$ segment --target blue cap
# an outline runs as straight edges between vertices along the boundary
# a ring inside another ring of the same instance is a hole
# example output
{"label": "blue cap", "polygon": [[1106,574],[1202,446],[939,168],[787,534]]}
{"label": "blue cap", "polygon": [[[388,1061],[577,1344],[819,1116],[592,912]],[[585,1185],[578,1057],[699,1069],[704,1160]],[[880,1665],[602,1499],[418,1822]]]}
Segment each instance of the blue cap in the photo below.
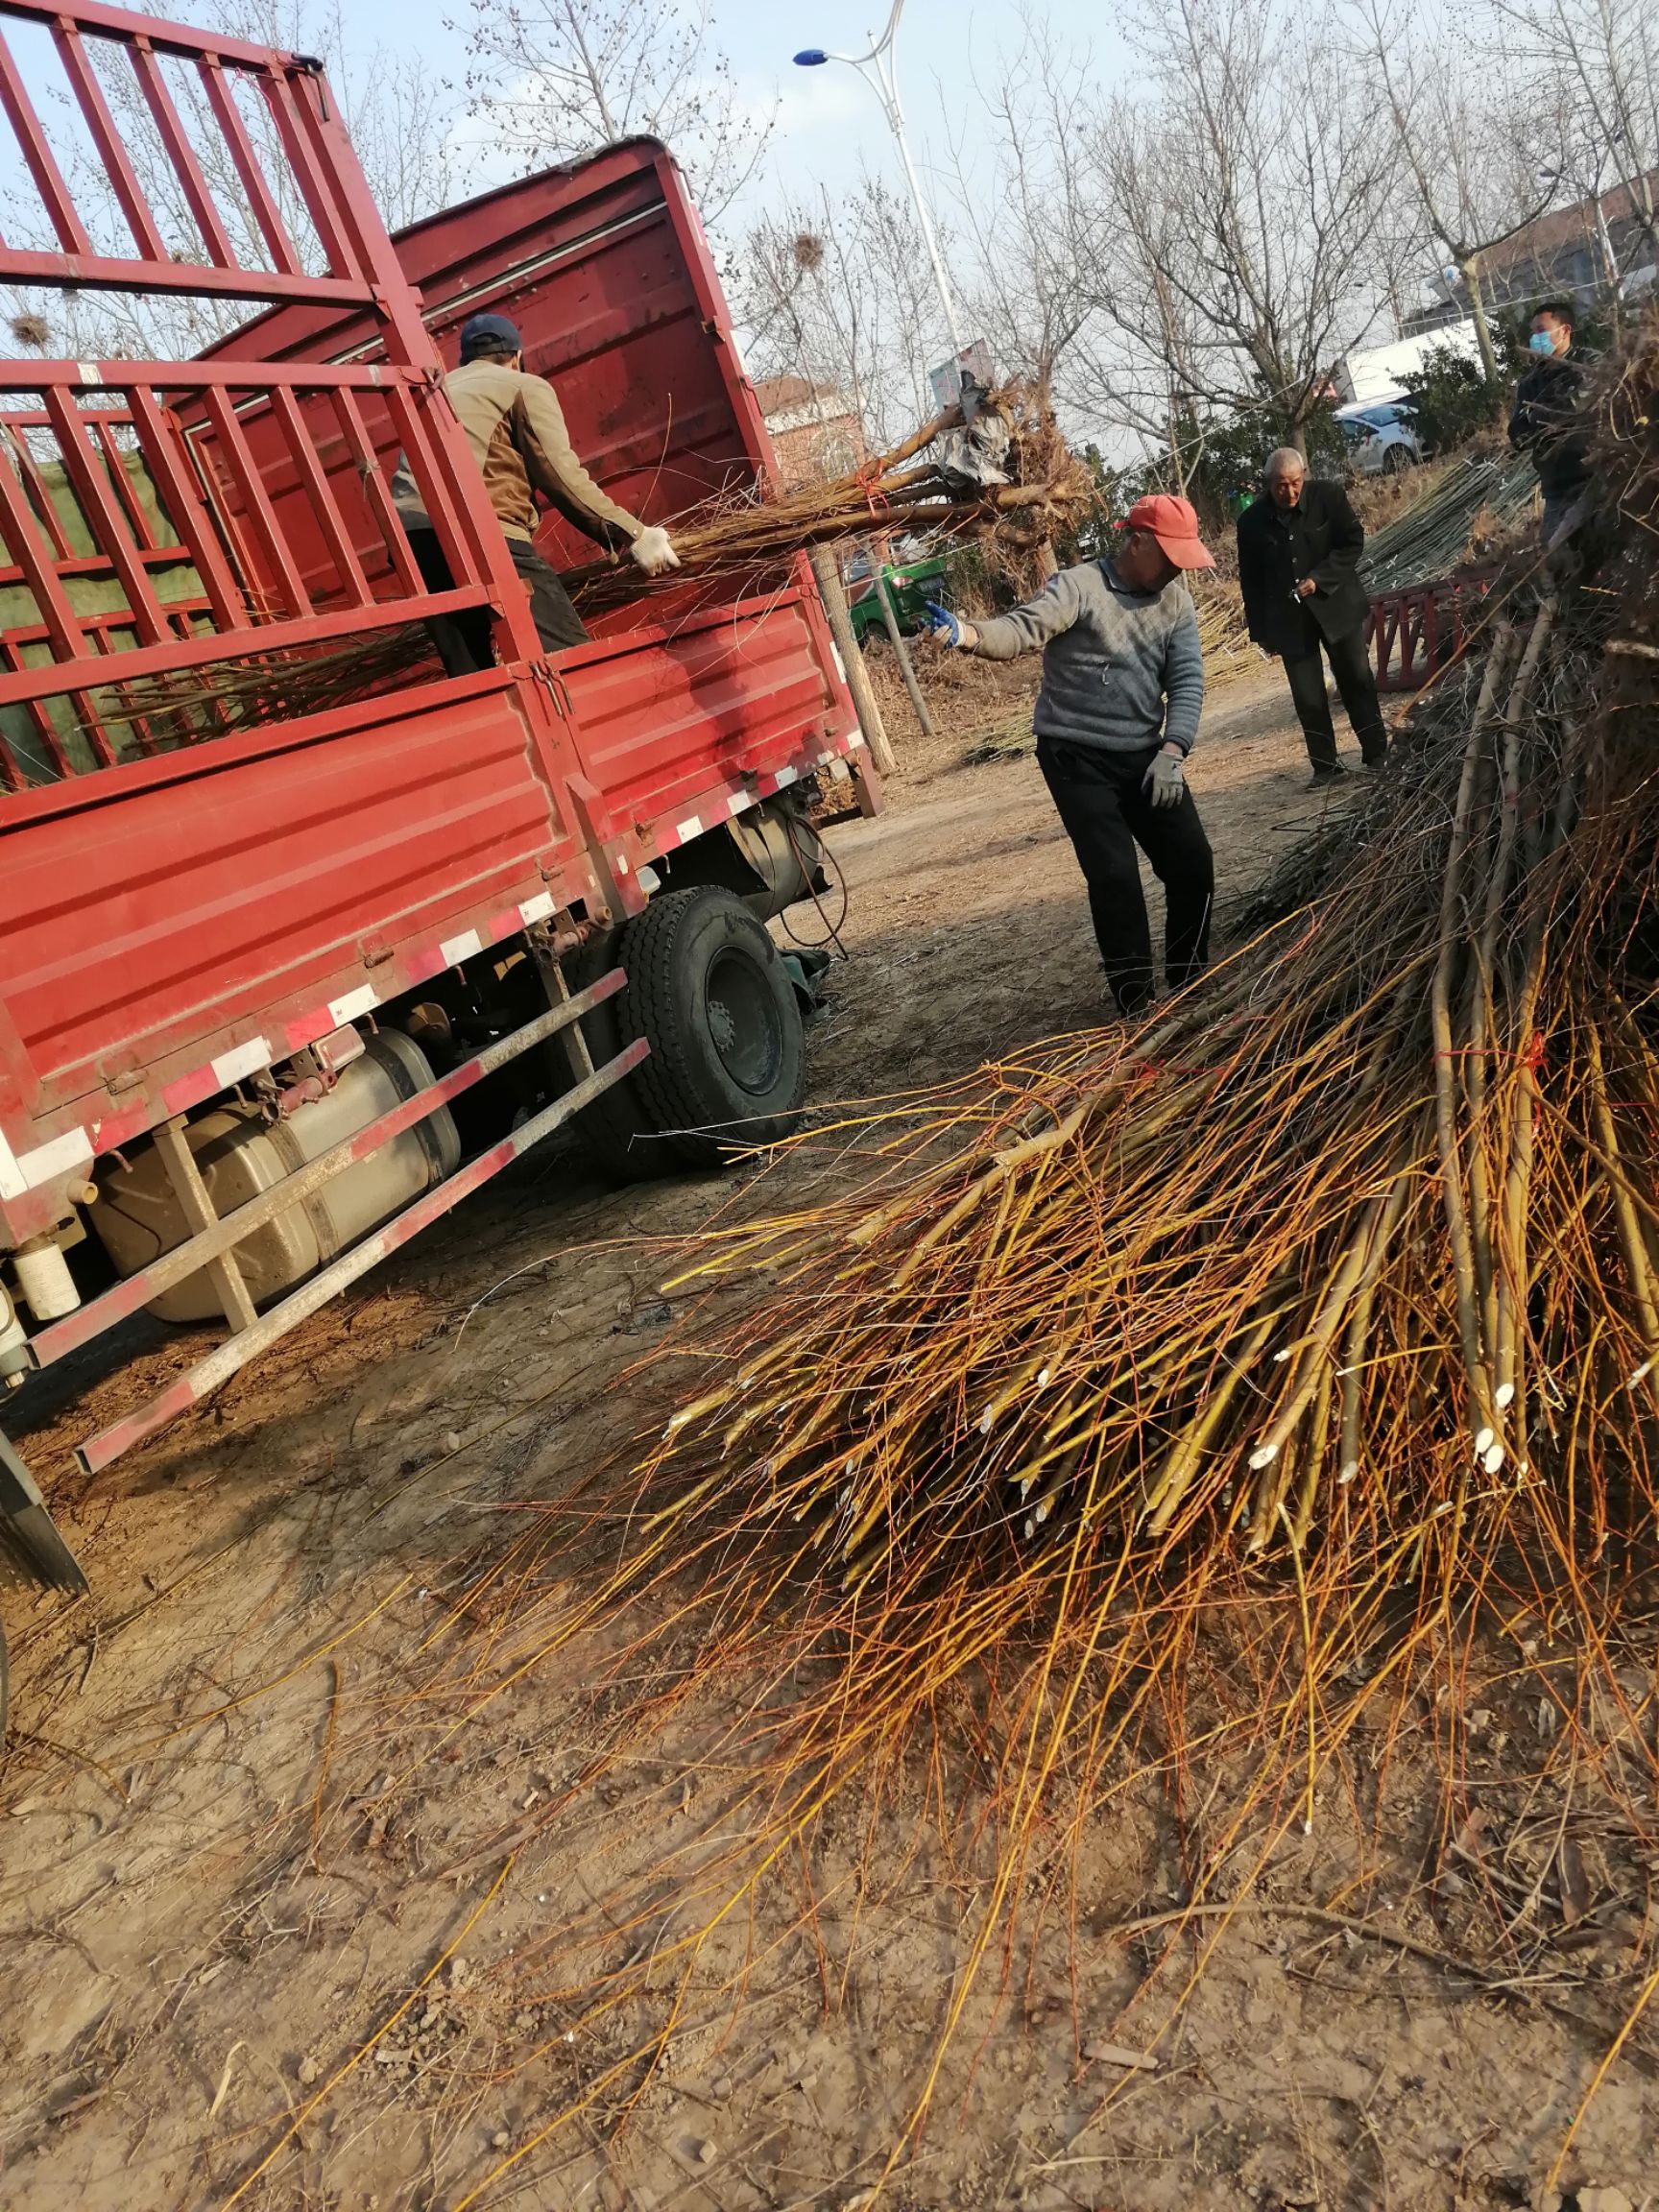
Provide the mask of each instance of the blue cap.
{"label": "blue cap", "polygon": [[473,353],[484,351],[522,352],[522,340],[515,324],[505,317],[491,313],[481,313],[471,317],[464,324],[460,335],[460,351],[464,360]]}

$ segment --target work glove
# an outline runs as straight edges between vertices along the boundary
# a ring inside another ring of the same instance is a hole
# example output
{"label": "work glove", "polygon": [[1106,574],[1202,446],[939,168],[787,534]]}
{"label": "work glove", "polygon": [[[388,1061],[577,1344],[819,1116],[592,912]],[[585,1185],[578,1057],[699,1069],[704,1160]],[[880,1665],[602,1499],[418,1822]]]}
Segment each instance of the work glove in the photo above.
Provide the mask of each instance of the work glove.
{"label": "work glove", "polygon": [[642,528],[633,541],[630,549],[632,559],[647,577],[655,577],[681,566],[681,562],[665,530],[660,526],[651,525]]}
{"label": "work glove", "polygon": [[925,600],[924,627],[934,642],[948,649],[972,651],[977,645],[977,633],[974,625],[961,619],[950,611],[938,603]]}
{"label": "work glove", "polygon": [[1178,806],[1186,791],[1183,756],[1161,750],[1153,757],[1143,778],[1142,786],[1155,807]]}

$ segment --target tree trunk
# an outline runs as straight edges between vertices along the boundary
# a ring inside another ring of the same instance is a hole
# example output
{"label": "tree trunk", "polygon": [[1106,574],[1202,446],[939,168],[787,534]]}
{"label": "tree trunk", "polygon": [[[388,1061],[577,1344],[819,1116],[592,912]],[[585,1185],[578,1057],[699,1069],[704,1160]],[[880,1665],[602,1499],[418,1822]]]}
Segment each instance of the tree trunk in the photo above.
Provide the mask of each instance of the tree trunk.
{"label": "tree trunk", "polygon": [[937,734],[916,676],[906,643],[900,630],[878,549],[873,544],[869,550],[874,585],[885,628],[895,652],[902,679],[923,735],[930,739]]}
{"label": "tree trunk", "polygon": [[895,762],[870,678],[852,626],[847,601],[830,551],[821,546],[812,548],[809,557],[866,744],[878,775],[892,774]]}
{"label": "tree trunk", "polygon": [[1483,375],[1489,387],[1496,388],[1500,379],[1495,350],[1480,291],[1478,254],[1459,254],[1457,265],[1468,291]]}
{"label": "tree trunk", "polygon": [[1176,495],[1187,496],[1187,473],[1184,463],[1180,431],[1180,419],[1175,408],[1174,390],[1172,384],[1170,389],[1166,434]]}

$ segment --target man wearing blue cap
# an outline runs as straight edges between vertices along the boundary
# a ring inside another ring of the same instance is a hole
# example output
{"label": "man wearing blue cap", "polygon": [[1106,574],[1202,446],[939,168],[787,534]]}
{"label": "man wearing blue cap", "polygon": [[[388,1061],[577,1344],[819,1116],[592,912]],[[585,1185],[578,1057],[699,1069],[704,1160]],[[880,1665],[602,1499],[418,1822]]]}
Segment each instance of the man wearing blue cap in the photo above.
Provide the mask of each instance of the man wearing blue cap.
{"label": "man wearing blue cap", "polygon": [[[644,523],[613,501],[583,467],[572,446],[557,397],[546,379],[523,373],[522,340],[515,325],[503,316],[485,313],[470,317],[460,333],[460,366],[443,380],[509,544],[516,568],[528,589],[531,610],[543,649],[551,653],[589,641],[587,633],[555,569],[534,549],[538,493],[589,537],[614,553],[625,550],[647,577],[681,565],[665,529]],[[428,589],[452,589],[453,579],[409,469],[400,465],[393,487],[397,505]],[[491,664],[490,616],[481,610],[431,627],[449,673]]]}

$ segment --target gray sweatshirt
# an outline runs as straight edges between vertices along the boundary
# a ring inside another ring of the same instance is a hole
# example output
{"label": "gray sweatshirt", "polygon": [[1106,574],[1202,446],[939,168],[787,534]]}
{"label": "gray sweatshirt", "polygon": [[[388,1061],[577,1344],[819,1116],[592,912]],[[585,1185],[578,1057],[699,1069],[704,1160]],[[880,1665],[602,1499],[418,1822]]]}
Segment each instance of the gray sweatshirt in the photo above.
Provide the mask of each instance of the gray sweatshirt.
{"label": "gray sweatshirt", "polygon": [[1033,718],[1038,736],[1117,753],[1144,752],[1166,740],[1190,752],[1197,733],[1204,689],[1202,657],[1195,610],[1187,589],[1174,579],[1155,594],[1133,592],[1119,584],[1109,561],[1101,560],[1061,570],[1038,596],[1006,615],[976,625],[978,656],[1009,661],[1040,645],[1044,650],[1043,681]]}

